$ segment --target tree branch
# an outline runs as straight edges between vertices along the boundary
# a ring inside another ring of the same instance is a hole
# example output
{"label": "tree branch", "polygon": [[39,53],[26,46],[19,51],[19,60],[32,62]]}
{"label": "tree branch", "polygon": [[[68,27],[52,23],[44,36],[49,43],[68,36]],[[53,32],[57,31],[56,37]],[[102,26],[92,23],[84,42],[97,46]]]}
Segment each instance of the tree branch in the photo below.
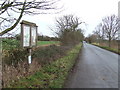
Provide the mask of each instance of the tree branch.
{"label": "tree branch", "polygon": [[1,36],[15,28],[21,19],[24,11],[26,0],[25,1],[23,7],[21,11],[21,13],[19,17],[15,23],[14,22],[14,26],[13,24],[10,28],[8,28],[0,33],[0,37]]}

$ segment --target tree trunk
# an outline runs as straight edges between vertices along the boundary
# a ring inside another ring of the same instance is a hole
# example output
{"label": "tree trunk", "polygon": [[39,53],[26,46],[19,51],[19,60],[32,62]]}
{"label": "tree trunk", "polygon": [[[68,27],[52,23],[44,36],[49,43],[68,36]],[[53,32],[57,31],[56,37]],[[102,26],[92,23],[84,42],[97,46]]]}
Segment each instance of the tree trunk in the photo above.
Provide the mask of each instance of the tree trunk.
{"label": "tree trunk", "polygon": [[111,46],[111,40],[109,38],[109,42],[108,43],[110,48]]}

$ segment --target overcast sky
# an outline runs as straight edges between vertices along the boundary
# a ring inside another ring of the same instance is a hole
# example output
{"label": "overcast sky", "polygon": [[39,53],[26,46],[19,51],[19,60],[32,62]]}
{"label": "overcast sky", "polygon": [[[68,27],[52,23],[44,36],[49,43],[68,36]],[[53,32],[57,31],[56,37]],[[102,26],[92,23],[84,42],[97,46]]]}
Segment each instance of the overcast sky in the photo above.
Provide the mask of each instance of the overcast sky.
{"label": "overcast sky", "polygon": [[51,14],[53,15],[49,14],[41,15],[42,14],[35,16],[25,16],[21,19],[24,20],[25,20],[33,22],[37,24],[38,26],[38,30],[39,30],[38,32],[44,35],[51,36],[53,36],[53,32],[49,29],[49,27],[53,27],[55,26],[54,22],[55,24],[55,18],[65,15],[73,14],[74,15],[78,17],[83,21],[87,23],[87,25],[86,27],[83,23],[83,25],[81,25],[81,28],[85,29],[85,36],[86,36],[91,33],[92,33],[92,32],[96,26],[96,25],[100,23],[101,19],[106,16],[113,15],[111,14],[116,14],[117,16],[118,12],[118,1],[120,1],[120,0],[61,0],[60,2],[59,0],[59,5],[64,5],[64,11],[60,12],[62,13],[56,14]]}

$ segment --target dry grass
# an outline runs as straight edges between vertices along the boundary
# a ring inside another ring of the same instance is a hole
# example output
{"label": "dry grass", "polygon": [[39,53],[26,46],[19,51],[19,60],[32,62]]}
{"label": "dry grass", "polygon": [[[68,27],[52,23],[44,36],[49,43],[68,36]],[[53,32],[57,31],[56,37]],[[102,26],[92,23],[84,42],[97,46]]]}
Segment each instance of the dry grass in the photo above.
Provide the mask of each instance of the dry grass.
{"label": "dry grass", "polygon": [[111,45],[111,47],[108,47],[108,43],[107,42],[103,42],[99,44],[97,43],[91,43],[94,45],[98,46],[102,48],[110,51],[115,53],[120,54],[120,52],[119,43],[115,41],[113,42],[112,40]]}
{"label": "dry grass", "polygon": [[3,68],[3,87],[6,87],[7,84],[8,86],[10,82],[14,82],[22,77],[25,77],[34,73],[40,69],[41,67],[41,65],[37,63],[38,62],[34,59],[32,63],[32,64],[29,65],[27,62],[21,63],[19,63],[17,67],[5,65]]}
{"label": "dry grass", "polygon": [[[118,49],[119,45],[118,42],[114,41],[112,41],[111,44],[111,48]],[[100,43],[100,46],[103,46],[108,47],[108,42],[104,42]]]}

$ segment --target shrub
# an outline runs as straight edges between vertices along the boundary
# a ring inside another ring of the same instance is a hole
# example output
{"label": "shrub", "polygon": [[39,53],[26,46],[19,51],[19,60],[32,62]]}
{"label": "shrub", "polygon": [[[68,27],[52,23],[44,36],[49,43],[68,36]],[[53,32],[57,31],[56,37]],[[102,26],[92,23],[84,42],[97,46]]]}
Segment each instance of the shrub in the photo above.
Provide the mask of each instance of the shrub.
{"label": "shrub", "polygon": [[3,58],[2,61],[3,59],[3,64],[6,64],[10,66],[11,65],[12,65],[16,67],[18,63],[18,62],[22,62],[27,59],[28,53],[27,49],[20,49],[18,48],[16,49],[3,51],[4,54],[2,58]]}
{"label": "shrub", "polygon": [[2,49],[5,50],[11,50],[15,48],[19,48],[20,46],[20,41],[19,41],[15,39],[2,39]]}
{"label": "shrub", "polygon": [[61,47],[54,45],[50,45],[50,46],[42,48],[39,49],[34,51],[32,56],[34,57],[32,58],[37,58],[39,63],[43,64],[43,65],[50,62],[50,61],[55,60],[55,59],[60,57],[64,55],[65,54],[65,50],[67,50],[63,47]]}

